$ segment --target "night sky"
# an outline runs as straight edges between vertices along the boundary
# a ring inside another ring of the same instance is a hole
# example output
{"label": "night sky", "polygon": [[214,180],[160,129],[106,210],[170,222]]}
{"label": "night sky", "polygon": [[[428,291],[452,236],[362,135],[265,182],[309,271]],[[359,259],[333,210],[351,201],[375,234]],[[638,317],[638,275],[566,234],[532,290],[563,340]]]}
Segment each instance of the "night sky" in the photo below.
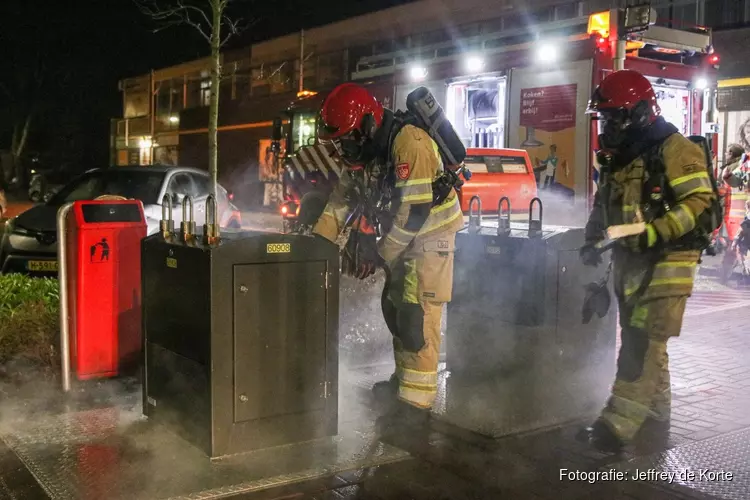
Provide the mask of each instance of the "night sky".
{"label": "night sky", "polygon": [[[3,64],[0,74],[0,149],[10,149],[13,123],[33,105],[35,111],[26,152],[37,151],[48,166],[65,163],[82,170],[108,164],[110,119],[122,115],[121,96],[116,83],[122,78],[146,73],[152,68],[164,67],[208,55],[208,45],[191,27],[172,27],[154,34],[155,23],[140,12],[132,0],[1,0],[0,5],[0,60]],[[288,0],[233,0],[234,13],[257,22],[229,44],[227,48],[247,47],[254,42],[403,3],[409,0],[322,0],[318,1]]]}

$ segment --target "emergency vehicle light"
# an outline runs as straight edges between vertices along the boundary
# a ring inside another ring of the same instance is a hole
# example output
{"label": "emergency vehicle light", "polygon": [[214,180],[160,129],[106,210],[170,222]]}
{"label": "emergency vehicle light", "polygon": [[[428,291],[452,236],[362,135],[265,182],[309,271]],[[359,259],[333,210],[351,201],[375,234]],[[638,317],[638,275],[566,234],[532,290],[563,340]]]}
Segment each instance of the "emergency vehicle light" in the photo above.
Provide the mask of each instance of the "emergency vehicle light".
{"label": "emergency vehicle light", "polygon": [[609,10],[604,12],[596,13],[589,16],[587,31],[587,34],[592,35],[598,35],[605,39],[609,37],[610,23],[610,14]]}
{"label": "emergency vehicle light", "polygon": [[717,54],[712,54],[709,58],[709,63],[712,65],[718,65],[720,62],[720,56]]}

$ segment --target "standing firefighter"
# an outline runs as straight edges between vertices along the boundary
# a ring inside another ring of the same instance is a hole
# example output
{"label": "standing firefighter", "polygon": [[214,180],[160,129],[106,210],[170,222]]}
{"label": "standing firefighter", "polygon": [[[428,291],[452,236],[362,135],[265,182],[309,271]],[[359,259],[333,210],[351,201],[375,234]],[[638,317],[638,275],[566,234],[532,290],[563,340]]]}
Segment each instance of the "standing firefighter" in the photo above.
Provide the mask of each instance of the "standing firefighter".
{"label": "standing firefighter", "polygon": [[[442,308],[451,298],[455,233],[463,227],[463,218],[456,193],[452,188],[442,196],[435,196],[434,187],[443,174],[443,167],[437,144],[423,128],[404,123],[396,114],[386,109],[363,87],[348,83],[335,88],[322,105],[318,134],[322,141],[331,143],[349,168],[332,195],[313,232],[333,242],[352,219],[356,221],[345,249],[343,271],[363,279],[370,276],[380,264],[385,267],[387,279],[383,300],[383,313],[393,337],[396,371],[389,381],[378,383],[373,389],[376,395],[387,395],[393,410],[391,417],[403,417],[417,424],[426,418],[436,396]],[[364,229],[364,221],[371,223],[382,236],[376,241],[375,231]]]}
{"label": "standing firefighter", "polygon": [[593,245],[604,238],[606,227],[623,224],[645,223],[646,230],[639,235],[621,239],[613,251],[614,286],[619,306],[622,340],[617,366],[617,376],[608,402],[597,421],[585,431],[591,444],[601,449],[616,450],[630,442],[647,419],[668,423],[670,418],[671,390],[668,367],[667,340],[680,334],[686,302],[693,289],[694,276],[701,252],[709,244],[711,232],[720,224],[721,212],[708,165],[707,149],[679,133],[677,129],[661,117],[654,90],[648,80],[636,71],[622,70],[608,75],[592,95],[588,112],[597,114],[601,127],[599,158],[603,168],[593,210],[586,227],[586,244],[581,250],[581,258],[586,265],[598,265],[602,258]]}

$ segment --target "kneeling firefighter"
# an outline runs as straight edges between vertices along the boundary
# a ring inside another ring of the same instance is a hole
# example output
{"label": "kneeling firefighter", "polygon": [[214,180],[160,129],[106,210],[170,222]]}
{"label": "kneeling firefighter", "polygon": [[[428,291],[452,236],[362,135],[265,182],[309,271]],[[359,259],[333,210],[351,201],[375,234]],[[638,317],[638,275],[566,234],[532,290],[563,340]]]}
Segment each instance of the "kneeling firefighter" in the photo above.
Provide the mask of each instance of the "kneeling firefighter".
{"label": "kneeling firefighter", "polygon": [[455,187],[460,184],[456,171],[442,166],[461,164],[466,151],[457,136],[458,148],[452,142],[453,152],[449,150],[439,128],[447,125],[454,132],[448,121],[436,120],[437,128],[430,128],[430,112],[443,112],[426,89],[421,88],[409,95],[406,107],[414,112],[393,112],[385,108],[363,87],[348,82],[335,88],[323,103],[320,114],[318,135],[321,141],[331,143],[348,167],[312,232],[332,241],[349,225],[352,229],[344,253],[343,272],[365,279],[381,267],[385,268],[387,280],[383,296],[383,312],[388,327],[392,334],[396,369],[389,381],[377,383],[373,390],[377,395],[386,396],[391,417],[403,417],[417,424],[427,416],[436,396],[442,308],[451,300],[455,235],[463,226],[463,217]]}
{"label": "kneeling firefighter", "polygon": [[721,224],[721,211],[710,165],[711,156],[704,138],[698,136],[686,137],[662,118],[654,91],[649,81],[637,72],[622,69],[607,76],[595,91],[589,103],[589,113],[596,113],[600,128],[598,159],[603,168],[593,208],[586,227],[586,244],[581,250],[581,258],[586,265],[597,265],[602,261],[596,243],[605,239],[606,228],[613,225],[645,223],[645,231],[616,241],[612,257],[615,293],[620,311],[621,340],[616,379],[609,399],[599,418],[585,433],[591,444],[601,449],[615,451],[631,441],[647,419],[668,423],[670,418],[671,392],[666,341],[680,333],[686,302],[692,292],[695,272],[701,253],[709,245],[711,233]]}

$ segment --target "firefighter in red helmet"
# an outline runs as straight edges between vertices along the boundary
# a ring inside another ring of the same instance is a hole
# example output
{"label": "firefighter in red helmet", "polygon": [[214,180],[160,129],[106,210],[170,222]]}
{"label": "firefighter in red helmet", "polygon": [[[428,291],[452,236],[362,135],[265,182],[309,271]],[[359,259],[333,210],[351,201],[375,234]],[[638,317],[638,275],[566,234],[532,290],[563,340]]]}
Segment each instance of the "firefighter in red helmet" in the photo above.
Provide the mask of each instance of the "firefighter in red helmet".
{"label": "firefighter in red helmet", "polygon": [[389,380],[376,384],[373,390],[381,401],[387,401],[391,416],[421,423],[428,416],[437,392],[437,373],[440,344],[442,308],[451,298],[455,233],[463,227],[463,218],[456,192],[452,190],[442,199],[434,197],[433,182],[444,168],[437,145],[425,130],[413,125],[401,123],[392,111],[385,109],[364,87],[348,82],[335,88],[324,101],[320,113],[318,131],[320,140],[332,144],[344,163],[351,166],[335,189],[313,232],[334,242],[355,211],[357,219],[370,222],[381,235],[378,241],[373,231],[353,230],[357,243],[353,246],[351,236],[344,253],[344,270],[360,278],[368,277],[380,266],[385,267],[387,282],[383,297],[383,311],[387,325],[392,334],[396,369]]}
{"label": "firefighter in red helmet", "polygon": [[[693,289],[694,276],[701,251],[709,241],[705,233],[712,224],[706,221],[717,201],[707,167],[706,151],[698,144],[679,133],[676,128],[661,117],[655,93],[649,81],[636,71],[624,70],[607,75],[592,95],[588,112],[597,115],[600,127],[598,158],[603,172],[586,229],[586,244],[581,250],[581,258],[587,265],[598,265],[602,258],[593,245],[603,239],[607,226],[644,222],[646,230],[639,235],[622,239],[613,250],[614,287],[620,312],[621,344],[617,365],[617,373],[610,397],[600,416],[584,435],[592,444],[601,449],[615,451],[629,443],[647,420],[669,424],[671,395],[666,341],[680,333],[686,302]],[[648,426],[657,431],[661,426]]]}

